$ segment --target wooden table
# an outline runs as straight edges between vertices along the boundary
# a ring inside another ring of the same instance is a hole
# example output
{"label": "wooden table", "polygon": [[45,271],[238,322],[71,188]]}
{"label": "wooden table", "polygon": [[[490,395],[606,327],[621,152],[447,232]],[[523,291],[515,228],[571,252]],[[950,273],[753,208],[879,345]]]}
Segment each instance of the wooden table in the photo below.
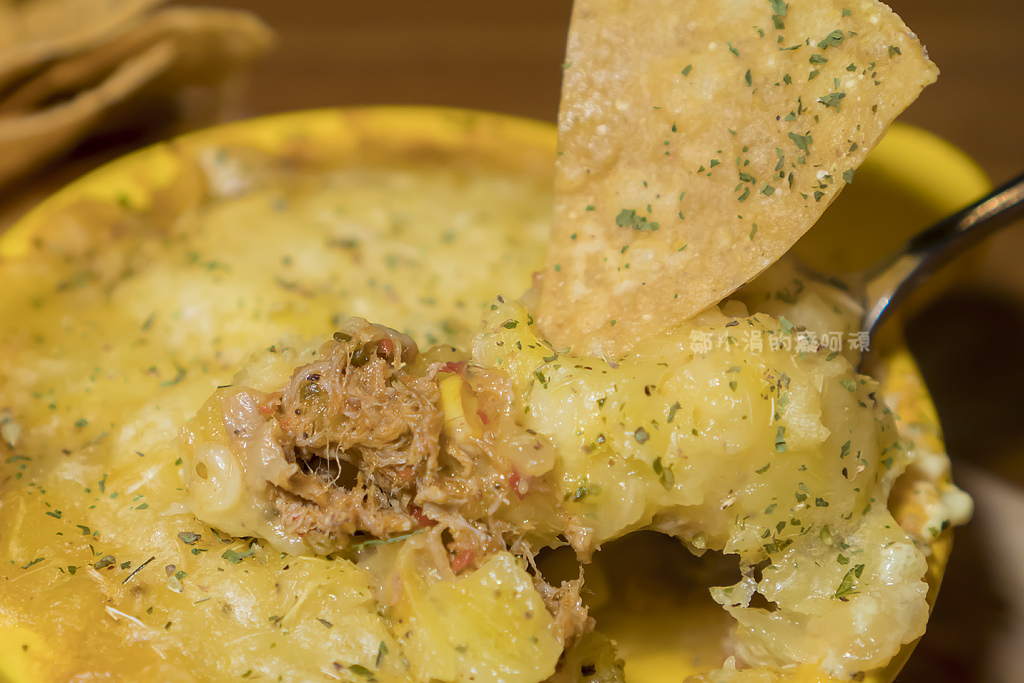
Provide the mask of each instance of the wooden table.
{"label": "wooden table", "polygon": [[[307,108],[355,104],[406,103],[468,107],[555,120],[570,0],[475,0],[356,2],[352,0],[225,0],[213,4],[252,9],[280,33],[277,51],[253,71],[245,104],[247,115]],[[1024,646],[1024,632],[1013,614],[1024,614],[1024,607],[1010,597],[1024,595],[1019,568],[1024,566],[1024,557],[1012,557],[1019,571],[1007,573],[993,553],[999,553],[991,521],[1010,507],[1020,500],[1024,475],[1024,347],[1024,224],[997,236],[978,276],[910,322],[908,336],[933,389],[955,460],[973,463],[961,473],[979,499],[979,522],[962,532],[932,626],[901,682],[1024,681],[1015,657]],[[943,72],[938,83],[927,90],[902,118],[948,139],[974,157],[995,183],[1004,181],[1024,168],[1024,76],[1024,4],[1018,0],[892,0],[891,5],[916,31]],[[41,195],[120,150],[91,148],[0,196],[0,213],[17,214]]]}

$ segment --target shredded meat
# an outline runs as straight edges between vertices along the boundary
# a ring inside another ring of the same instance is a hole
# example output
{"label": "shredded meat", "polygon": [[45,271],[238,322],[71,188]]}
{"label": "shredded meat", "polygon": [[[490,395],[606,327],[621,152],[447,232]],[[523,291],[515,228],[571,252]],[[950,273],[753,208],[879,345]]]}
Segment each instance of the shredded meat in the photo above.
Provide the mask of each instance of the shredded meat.
{"label": "shredded meat", "polygon": [[415,474],[436,470],[443,413],[436,407],[439,397],[437,386],[430,378],[417,376],[403,370],[407,363],[416,357],[418,350],[410,338],[384,327],[353,318],[346,331],[335,333],[335,340],[321,347],[321,360],[298,369],[282,396],[279,422],[286,438],[285,446],[293,448],[300,459],[316,456],[337,457],[388,478],[397,486],[408,483]]}
{"label": "shredded meat", "polygon": [[[517,530],[497,515],[513,496],[519,501],[525,486],[496,446],[499,408],[503,404],[494,387],[501,383],[481,368],[473,375],[464,361],[423,363],[412,339],[388,328],[353,317],[318,351],[319,360],[296,369],[289,383],[262,413],[275,425],[276,443],[273,447],[293,467],[286,476],[269,477],[274,503],[287,530],[324,546],[344,547],[364,536],[383,539],[442,523],[446,529],[446,544],[455,573],[474,566],[492,552],[507,549]],[[477,422],[483,437],[459,439],[445,437],[439,381],[454,375],[468,382],[471,375],[479,386],[473,390],[474,410],[468,418]],[[521,432],[535,447],[542,448],[539,437]]]}
{"label": "shredded meat", "polygon": [[[566,519],[551,484],[519,472],[511,461],[524,453],[540,453],[551,447],[537,434],[516,424],[510,415],[512,396],[504,375],[457,360],[425,362],[411,338],[383,326],[352,317],[317,353],[317,361],[298,367],[282,391],[268,394],[244,388],[226,390],[222,403],[225,425],[233,435],[233,447],[245,451],[245,462],[256,463],[284,528],[325,552],[434,527],[439,551],[455,575],[479,565],[489,555],[506,549],[526,557],[531,553],[528,535],[544,525],[543,533],[552,538],[565,531]],[[565,642],[593,628],[579,595],[581,581],[565,582],[557,589],[545,583],[538,571],[536,582]],[[458,415],[444,415],[441,382],[461,393]],[[512,503],[525,505],[546,522],[536,522],[513,511]],[[459,424],[446,426],[446,418]]]}
{"label": "shredded meat", "polygon": [[581,590],[583,586],[582,571],[580,577],[570,581],[563,581],[558,589],[544,581],[538,573],[534,580],[534,585],[542,597],[548,610],[555,618],[555,623],[562,641],[566,648],[570,647],[576,639],[594,629],[595,621],[589,614],[581,596]]}
{"label": "shredded meat", "polygon": [[406,369],[419,353],[412,339],[388,328],[354,317],[319,350],[320,360],[297,369],[283,393],[273,416],[280,428],[279,442],[288,459],[297,463],[302,472],[325,485],[321,492],[301,477],[277,484],[275,503],[288,530],[301,536],[313,534],[339,541],[358,533],[384,538],[416,529],[430,521],[413,513],[412,502],[419,488],[431,485],[437,477],[443,414],[438,405],[440,393],[432,378],[411,373]]}

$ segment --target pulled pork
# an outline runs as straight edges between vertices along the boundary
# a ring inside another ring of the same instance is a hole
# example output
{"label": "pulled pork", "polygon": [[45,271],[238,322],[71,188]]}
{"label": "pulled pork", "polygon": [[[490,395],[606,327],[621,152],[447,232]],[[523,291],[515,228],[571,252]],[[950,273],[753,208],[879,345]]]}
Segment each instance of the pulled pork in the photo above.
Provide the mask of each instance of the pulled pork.
{"label": "pulled pork", "polygon": [[344,329],[321,347],[318,361],[298,368],[279,399],[272,416],[280,427],[279,442],[287,458],[296,463],[309,477],[279,488],[275,503],[288,529],[301,536],[316,534],[336,542],[359,532],[380,538],[414,530],[429,522],[413,502],[419,489],[434,484],[437,478],[443,413],[437,406],[441,393],[431,377],[415,375],[406,369],[419,352],[409,337],[361,319],[351,319]]}
{"label": "pulled pork", "polygon": [[[364,538],[385,539],[443,523],[447,547],[455,573],[478,564],[485,556],[500,550],[529,548],[529,533],[550,542],[565,528],[566,518],[550,485],[542,478],[517,471],[516,458],[526,451],[532,455],[552,448],[539,435],[514,423],[511,413],[512,394],[501,374],[457,360],[428,362],[408,336],[355,317],[319,349],[317,361],[297,368],[283,391],[254,398],[273,435],[273,450],[290,465],[289,476],[267,477],[274,503],[287,530],[322,547],[345,548]],[[527,498],[531,512],[527,519],[511,505]],[[442,411],[442,385],[446,381],[452,413]]]}
{"label": "pulled pork", "polygon": [[[406,334],[353,317],[314,354],[315,361],[296,368],[281,391],[265,392],[244,386],[223,387],[203,406],[187,439],[200,461],[193,483],[199,492],[208,479],[201,467],[225,467],[215,454],[226,446],[234,456],[248,491],[262,502],[251,510],[272,521],[275,532],[299,539],[318,553],[353,552],[430,528],[429,545],[439,566],[448,565],[454,575],[479,566],[489,555],[506,550],[526,559],[537,587],[555,620],[564,644],[593,628],[580,596],[581,580],[563,582],[559,588],[547,584],[533,562],[533,548],[561,544],[571,533],[571,522],[551,475],[556,462],[555,448],[537,433],[517,423],[516,398],[504,373],[472,364],[452,350],[434,349],[422,355]],[[239,529],[258,523],[249,518],[223,520]]]}
{"label": "pulled pork", "polygon": [[297,368],[282,391],[267,393],[244,387],[223,387],[208,404],[212,420],[221,422],[253,492],[262,491],[278,514],[277,526],[319,552],[356,551],[432,527],[430,544],[455,575],[480,565],[489,554],[508,550],[528,560],[537,586],[566,644],[593,628],[579,594],[581,580],[565,582],[558,589],[547,584],[533,563],[533,548],[557,543],[570,526],[555,487],[546,475],[555,464],[553,447],[537,434],[515,422],[514,395],[504,375],[435,349],[422,356],[409,336],[354,317],[315,353],[315,361]]}

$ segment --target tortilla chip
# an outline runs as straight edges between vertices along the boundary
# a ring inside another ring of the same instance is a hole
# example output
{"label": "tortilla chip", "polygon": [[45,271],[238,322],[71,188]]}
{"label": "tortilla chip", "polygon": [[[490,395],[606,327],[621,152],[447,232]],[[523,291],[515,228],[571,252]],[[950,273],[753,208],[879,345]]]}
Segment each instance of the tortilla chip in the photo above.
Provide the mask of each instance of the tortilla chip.
{"label": "tortilla chip", "polygon": [[68,102],[29,116],[0,120],[0,148],[4,148],[4,154],[0,156],[0,185],[34,168],[47,159],[66,149],[81,139],[109,108],[143,87],[169,68],[176,58],[177,50],[173,42],[168,40],[157,44],[141,54],[126,61],[96,88],[83,92]]}
{"label": "tortilla chip", "polygon": [[727,4],[702,0],[576,0],[568,44],[560,114],[554,226],[538,310],[540,323],[553,342],[611,356],[624,352],[638,339],[665,329],[716,303],[778,259],[817,220],[894,119],[938,74],[916,38],[889,8],[872,0],[735,0]]}
{"label": "tortilla chip", "polygon": [[213,85],[267,52],[274,42],[273,33],[257,17],[244,12],[211,8],[171,8],[152,14],[110,42],[83,53],[59,61],[21,86],[0,102],[0,115],[25,113],[63,93],[73,93],[96,85],[126,59],[142,52],[161,41],[172,40],[177,46],[177,57],[173,66],[154,86],[172,90],[183,85]]}
{"label": "tortilla chip", "polygon": [[[247,12],[205,8],[170,8],[151,15],[111,43],[81,55],[63,60],[21,87],[0,105],[0,144],[6,152],[0,162],[0,186],[36,167],[99,129],[134,122],[140,109],[155,102],[172,102],[180,90],[188,86],[215,86],[267,51],[273,45],[273,33],[259,19]],[[38,112],[31,109],[59,96],[69,99]]]}
{"label": "tortilla chip", "polygon": [[23,0],[15,3],[0,3],[0,93],[31,72],[53,60],[94,46],[130,26],[145,12],[164,0]]}
{"label": "tortilla chip", "polygon": [[230,75],[236,73],[269,51],[275,43],[274,33],[262,20],[247,11],[215,8],[197,8],[175,7],[160,11],[155,15],[152,29],[157,36],[166,35],[175,41],[179,49],[179,56],[172,69],[160,78],[159,86],[174,88],[190,85],[214,86]]}

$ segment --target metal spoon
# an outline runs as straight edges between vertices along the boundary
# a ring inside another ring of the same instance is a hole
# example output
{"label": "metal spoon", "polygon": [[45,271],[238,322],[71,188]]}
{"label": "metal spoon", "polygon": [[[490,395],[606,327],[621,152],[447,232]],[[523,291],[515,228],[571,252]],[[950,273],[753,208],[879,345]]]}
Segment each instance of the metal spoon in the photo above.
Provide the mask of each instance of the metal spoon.
{"label": "metal spoon", "polygon": [[[842,288],[853,306],[858,306],[864,312],[860,329],[872,340],[883,322],[899,304],[931,275],[965,250],[1024,215],[1024,172],[973,203],[917,234],[902,246],[863,270],[837,277],[827,277],[806,267],[801,268],[806,275]],[[859,364],[863,367],[867,359],[866,353]]]}
{"label": "metal spoon", "polygon": [[1024,215],[1024,172],[975,202],[919,233],[901,247],[867,268],[847,278],[851,293],[860,293],[864,314],[860,329],[873,338],[880,325],[897,306],[932,274],[970,247]]}

